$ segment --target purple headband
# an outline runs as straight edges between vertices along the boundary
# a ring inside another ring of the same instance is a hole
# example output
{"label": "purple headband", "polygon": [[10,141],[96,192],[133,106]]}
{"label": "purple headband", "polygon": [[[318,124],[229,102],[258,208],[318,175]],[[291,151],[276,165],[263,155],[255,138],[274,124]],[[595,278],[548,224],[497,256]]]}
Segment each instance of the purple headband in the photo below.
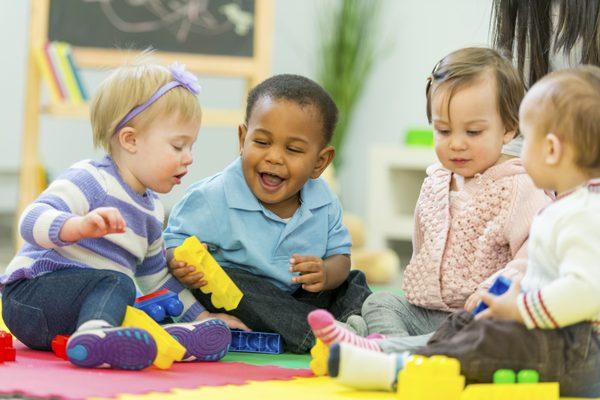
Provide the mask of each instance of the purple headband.
{"label": "purple headband", "polygon": [[164,85],[160,88],[144,103],[131,110],[119,123],[115,129],[115,133],[125,126],[128,122],[150,106],[151,105],[167,92],[175,87],[182,86],[195,95],[200,94],[201,87],[197,84],[198,80],[196,76],[185,70],[185,65],[175,62],[168,67],[172,75],[173,80]]}

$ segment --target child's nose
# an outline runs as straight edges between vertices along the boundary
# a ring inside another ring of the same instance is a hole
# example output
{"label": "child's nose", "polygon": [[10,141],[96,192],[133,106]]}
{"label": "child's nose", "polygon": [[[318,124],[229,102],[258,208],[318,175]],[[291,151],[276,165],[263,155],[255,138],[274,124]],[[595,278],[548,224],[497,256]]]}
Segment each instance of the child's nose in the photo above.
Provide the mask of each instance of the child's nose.
{"label": "child's nose", "polygon": [[283,152],[279,149],[273,146],[268,152],[266,157],[266,161],[275,164],[281,164],[283,161]]}
{"label": "child's nose", "polygon": [[184,155],[182,161],[182,162],[184,165],[188,165],[192,164],[193,160],[193,157],[191,151],[187,151]]}
{"label": "child's nose", "polygon": [[465,149],[466,145],[466,141],[464,139],[461,135],[452,135],[450,138],[450,148],[453,150],[461,150]]}

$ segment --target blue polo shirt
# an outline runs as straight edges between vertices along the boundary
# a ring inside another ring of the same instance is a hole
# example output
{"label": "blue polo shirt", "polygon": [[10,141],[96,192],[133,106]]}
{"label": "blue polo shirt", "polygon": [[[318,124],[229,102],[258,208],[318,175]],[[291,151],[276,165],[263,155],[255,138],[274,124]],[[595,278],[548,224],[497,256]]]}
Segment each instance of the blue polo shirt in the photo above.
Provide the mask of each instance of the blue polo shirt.
{"label": "blue polo shirt", "polygon": [[208,245],[208,249],[220,265],[226,267],[240,268],[253,274],[265,277],[278,287],[287,292],[292,292],[300,286],[291,282],[292,274],[289,270],[289,258],[295,253],[320,257],[324,259],[337,254],[350,254],[351,239],[347,229],[342,223],[342,210],[338,200],[323,179],[309,180],[300,191],[301,204],[290,220],[286,221],[264,207],[254,195],[243,177],[240,157],[223,171],[190,186],[182,200],[173,209],[163,236],[167,248],[179,246],[188,236],[195,236]]}

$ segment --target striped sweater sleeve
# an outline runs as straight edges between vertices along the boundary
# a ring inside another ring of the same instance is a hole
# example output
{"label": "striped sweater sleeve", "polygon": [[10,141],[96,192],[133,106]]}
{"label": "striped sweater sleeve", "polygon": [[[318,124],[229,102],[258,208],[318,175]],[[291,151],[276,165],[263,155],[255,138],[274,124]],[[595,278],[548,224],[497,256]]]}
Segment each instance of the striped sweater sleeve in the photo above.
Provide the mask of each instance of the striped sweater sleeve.
{"label": "striped sweater sleeve", "polygon": [[528,328],[556,329],[592,319],[600,313],[600,269],[598,265],[600,258],[600,228],[600,215],[596,212],[589,212],[581,211],[564,218],[554,229],[556,240],[556,252],[559,263],[559,277],[546,286],[538,290],[520,294],[518,301],[518,305],[520,313]]}
{"label": "striped sweater sleeve", "polygon": [[184,310],[181,316],[177,320],[183,322],[187,322],[194,321],[205,309],[196,299],[189,290],[184,287],[169,271],[166,265],[166,260],[164,248],[164,242],[161,236],[150,245],[147,255],[142,264],[137,267],[136,272],[136,280],[143,293],[150,293],[165,288],[177,294],[184,305]]}
{"label": "striped sweater sleeve", "polygon": [[46,248],[56,248],[71,244],[60,240],[60,232],[65,222],[70,218],[87,214],[97,201],[101,201],[106,195],[106,186],[101,177],[87,161],[82,161],[61,174],[33,203],[26,208],[21,216],[19,224],[19,231],[24,240],[31,244]]}

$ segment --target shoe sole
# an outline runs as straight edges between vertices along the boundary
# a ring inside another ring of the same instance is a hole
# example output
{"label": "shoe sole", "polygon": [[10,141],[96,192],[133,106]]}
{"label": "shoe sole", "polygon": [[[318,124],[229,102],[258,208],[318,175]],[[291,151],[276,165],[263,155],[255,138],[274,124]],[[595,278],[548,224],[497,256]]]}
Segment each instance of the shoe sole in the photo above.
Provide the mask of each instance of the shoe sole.
{"label": "shoe sole", "polygon": [[157,349],[155,341],[146,331],[134,328],[125,328],[106,332],[104,338],[93,333],[82,333],[69,340],[67,348],[67,356],[72,363],[80,367],[91,368],[107,365],[112,368],[130,370],[141,370],[151,365],[156,357]]}
{"label": "shoe sole", "polygon": [[214,319],[201,322],[190,328],[182,326],[174,325],[166,327],[166,331],[182,344],[187,350],[183,360],[213,361],[217,361],[224,357],[227,353],[229,345],[231,342],[231,333],[228,327],[223,321]]}

